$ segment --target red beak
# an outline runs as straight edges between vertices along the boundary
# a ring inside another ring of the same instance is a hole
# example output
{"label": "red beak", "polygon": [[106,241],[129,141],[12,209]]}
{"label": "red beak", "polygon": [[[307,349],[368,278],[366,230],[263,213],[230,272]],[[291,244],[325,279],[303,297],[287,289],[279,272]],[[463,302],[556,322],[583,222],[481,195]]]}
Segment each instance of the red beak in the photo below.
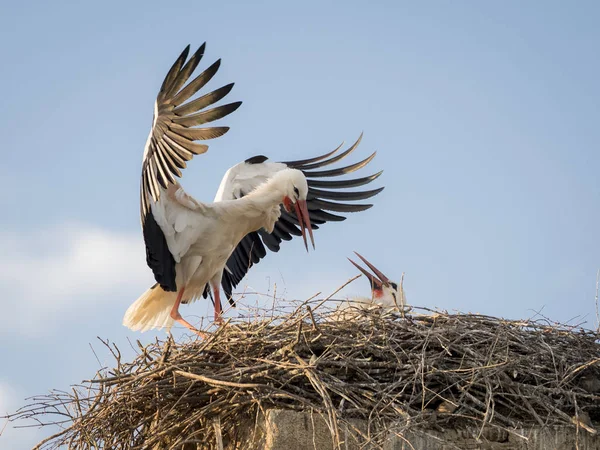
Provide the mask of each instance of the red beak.
{"label": "red beak", "polygon": [[348,258],[350,262],[362,272],[370,281],[373,287],[377,287],[381,288],[383,285],[388,286],[390,285],[390,281],[385,275],[359,254],[356,251],[355,253],[375,274],[379,278],[377,278],[355,262]]}
{"label": "red beak", "polygon": [[313,249],[315,249],[315,245],[314,240],[310,218],[307,207],[307,204],[305,200],[299,200],[294,204],[295,208],[295,212],[299,223],[305,246],[305,247],[308,252],[307,236],[306,238],[305,228],[307,229],[309,234]]}

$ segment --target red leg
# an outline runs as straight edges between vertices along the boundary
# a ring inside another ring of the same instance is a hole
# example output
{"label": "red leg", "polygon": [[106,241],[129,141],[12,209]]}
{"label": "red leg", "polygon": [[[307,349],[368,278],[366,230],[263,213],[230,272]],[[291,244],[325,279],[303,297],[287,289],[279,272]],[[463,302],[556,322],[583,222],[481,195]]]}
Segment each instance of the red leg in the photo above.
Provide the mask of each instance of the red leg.
{"label": "red leg", "polygon": [[214,283],[210,282],[212,287],[214,296],[214,310],[215,308],[214,316],[214,320],[216,323],[223,324],[222,311],[221,307],[220,294],[220,287],[219,283]]}
{"label": "red leg", "polygon": [[206,334],[198,330],[194,327],[188,322],[184,319],[183,319],[178,310],[184,293],[185,288],[182,288],[179,292],[175,303],[170,313],[171,317],[172,318],[183,325],[190,330],[205,339],[207,336]]}

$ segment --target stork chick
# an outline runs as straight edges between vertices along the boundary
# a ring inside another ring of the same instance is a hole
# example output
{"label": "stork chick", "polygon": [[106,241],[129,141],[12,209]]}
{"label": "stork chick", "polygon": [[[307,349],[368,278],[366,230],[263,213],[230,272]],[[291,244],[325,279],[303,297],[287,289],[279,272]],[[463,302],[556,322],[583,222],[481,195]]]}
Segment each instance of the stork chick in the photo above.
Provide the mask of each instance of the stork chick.
{"label": "stork chick", "polygon": [[372,274],[355,262],[349,258],[347,259],[364,274],[369,280],[371,287],[371,295],[370,299],[364,297],[355,299],[355,302],[376,304],[388,307],[396,307],[402,310],[406,307],[403,286],[391,281],[380,271],[362,256],[356,252],[354,252],[373,272],[375,275]]}
{"label": "stork chick", "polygon": [[386,276],[362,256],[356,252],[354,253],[373,271],[374,275],[354,261],[348,258],[350,262],[362,272],[369,280],[371,287],[371,297],[357,297],[349,299],[340,305],[331,317],[334,320],[350,320],[360,316],[360,310],[378,306],[388,309],[394,309],[398,310],[403,314],[411,309],[405,303],[405,296],[402,283],[398,284],[389,280]]}

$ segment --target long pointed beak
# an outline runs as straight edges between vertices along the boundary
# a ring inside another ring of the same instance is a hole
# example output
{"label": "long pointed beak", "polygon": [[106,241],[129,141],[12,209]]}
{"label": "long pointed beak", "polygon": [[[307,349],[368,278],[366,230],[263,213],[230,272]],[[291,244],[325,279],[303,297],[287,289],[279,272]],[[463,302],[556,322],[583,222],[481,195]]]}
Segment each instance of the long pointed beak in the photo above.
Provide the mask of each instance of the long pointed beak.
{"label": "long pointed beak", "polygon": [[391,281],[380,271],[362,256],[356,252],[353,252],[375,273],[376,277],[370,273],[365,269],[355,262],[349,258],[347,259],[356,267],[370,280],[373,287],[381,287],[382,285],[389,286]]}
{"label": "long pointed beak", "polygon": [[305,230],[305,227],[308,231],[313,249],[315,249],[315,246],[312,228],[308,211],[307,204],[305,200],[298,200],[295,204],[295,211],[300,227],[306,250],[308,251],[308,245]]}

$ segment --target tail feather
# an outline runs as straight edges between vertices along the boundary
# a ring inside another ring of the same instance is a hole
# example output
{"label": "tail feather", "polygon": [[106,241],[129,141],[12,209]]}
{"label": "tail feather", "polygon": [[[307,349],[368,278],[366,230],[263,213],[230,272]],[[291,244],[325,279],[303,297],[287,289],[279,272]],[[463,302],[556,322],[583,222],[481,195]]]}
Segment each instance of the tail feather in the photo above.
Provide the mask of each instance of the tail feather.
{"label": "tail feather", "polygon": [[156,328],[165,328],[168,332],[175,321],[170,317],[170,312],[177,298],[177,292],[165,292],[158,284],[143,293],[127,310],[123,319],[123,325],[135,331],[145,331]]}

